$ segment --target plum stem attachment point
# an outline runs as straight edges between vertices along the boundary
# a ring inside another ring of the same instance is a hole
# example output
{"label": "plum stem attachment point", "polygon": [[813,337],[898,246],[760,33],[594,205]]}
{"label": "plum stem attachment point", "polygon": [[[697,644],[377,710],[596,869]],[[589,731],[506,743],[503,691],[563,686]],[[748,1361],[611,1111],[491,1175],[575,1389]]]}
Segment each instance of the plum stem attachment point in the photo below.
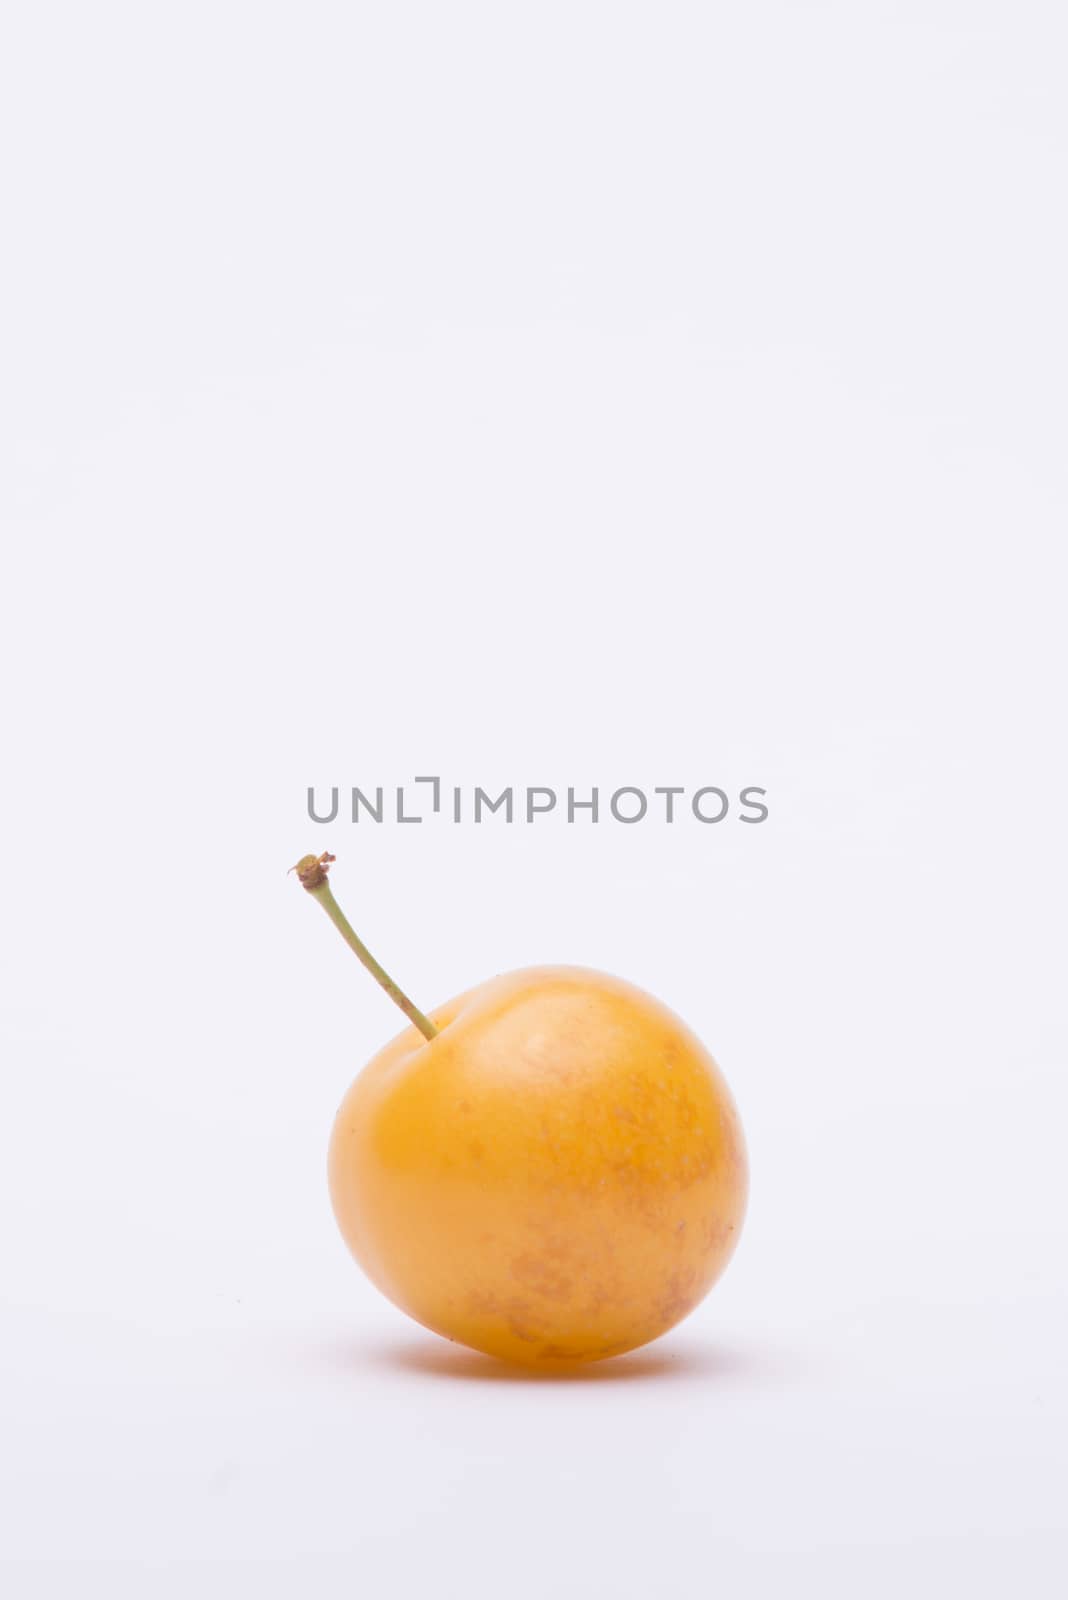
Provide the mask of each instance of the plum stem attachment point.
{"label": "plum stem attachment point", "polygon": [[322,907],[347,944],[378,983],[427,1040],[435,1038],[439,1031],[428,1018],[405,994],[371,954],[350,925],[334,897],[328,881],[328,870],[335,857],[327,852],[318,857],[311,855],[305,856],[290,870],[296,872],[303,887]]}

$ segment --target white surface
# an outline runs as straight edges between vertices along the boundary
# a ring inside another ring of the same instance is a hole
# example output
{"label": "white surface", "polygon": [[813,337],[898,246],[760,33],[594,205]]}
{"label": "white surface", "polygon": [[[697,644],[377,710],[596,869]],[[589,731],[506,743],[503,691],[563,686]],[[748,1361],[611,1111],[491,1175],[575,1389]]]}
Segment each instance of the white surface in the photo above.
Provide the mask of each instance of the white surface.
{"label": "white surface", "polygon": [[[2,592],[5,706],[0,1497],[3,1564],[13,1595],[843,1596],[1063,1594],[1065,1577],[1064,456],[1068,346],[1062,7],[938,2],[919,5],[9,7],[1,56],[3,520],[14,536]],[[583,961],[625,974],[672,1002],[717,1052],[738,1097],[751,1145],[754,1196],[740,1255],[702,1310],[662,1344],[577,1382],[525,1382],[422,1334],[373,1294],[345,1258],[325,1200],[323,1153],[336,1100],[395,1022],[284,868],[310,847],[335,849],[337,892],[378,952],[426,1005],[498,970],[542,959]],[[458,784],[766,784],[773,812],[765,827],[312,827],[305,785],[397,783],[433,771]]]}

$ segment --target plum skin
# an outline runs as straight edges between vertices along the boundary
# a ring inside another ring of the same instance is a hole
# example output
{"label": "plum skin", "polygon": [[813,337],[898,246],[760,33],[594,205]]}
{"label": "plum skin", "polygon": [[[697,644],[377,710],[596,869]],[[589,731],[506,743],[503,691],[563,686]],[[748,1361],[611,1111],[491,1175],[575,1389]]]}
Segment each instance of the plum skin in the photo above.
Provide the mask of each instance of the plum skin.
{"label": "plum skin", "polygon": [[328,1153],[329,1188],[335,1215],[349,1249],[375,1285],[415,1320],[445,1337],[497,1358],[528,1366],[564,1366],[610,1357],[646,1344],[679,1322],[705,1296],[735,1250],[749,1190],[745,1143],[733,1099],[714,1059],[684,1023],[656,999],[621,979],[576,967],[536,967],[497,977],[429,1013],[439,1033],[429,1041],[410,1026],[388,1043],[356,1078],[338,1110]]}

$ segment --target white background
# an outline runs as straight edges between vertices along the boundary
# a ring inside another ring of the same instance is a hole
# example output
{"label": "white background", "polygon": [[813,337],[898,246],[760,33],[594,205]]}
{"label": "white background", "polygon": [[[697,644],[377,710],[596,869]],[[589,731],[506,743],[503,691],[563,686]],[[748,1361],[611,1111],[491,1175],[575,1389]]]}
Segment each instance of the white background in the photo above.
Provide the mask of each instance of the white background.
{"label": "white background", "polygon": [[[0,1151],[0,1547],[10,1593],[21,1596],[815,1596],[1061,1595],[1066,1562],[1064,535],[1068,253],[1065,11],[1052,1],[831,4],[44,4],[6,7],[0,58],[4,776]],[[574,1381],[529,1381],[424,1334],[373,1293],[345,1256],[325,1199],[324,1152],[336,1101],[397,1021],[284,869],[329,845],[339,899],[422,1004],[529,961],[579,961],[624,974],[671,1002],[710,1043],[736,1092],[751,1145],[753,1200],[739,1256],[703,1308],[661,1344]],[[464,785],[766,785],[767,825],[312,826],[305,787],[404,782],[424,772]]]}

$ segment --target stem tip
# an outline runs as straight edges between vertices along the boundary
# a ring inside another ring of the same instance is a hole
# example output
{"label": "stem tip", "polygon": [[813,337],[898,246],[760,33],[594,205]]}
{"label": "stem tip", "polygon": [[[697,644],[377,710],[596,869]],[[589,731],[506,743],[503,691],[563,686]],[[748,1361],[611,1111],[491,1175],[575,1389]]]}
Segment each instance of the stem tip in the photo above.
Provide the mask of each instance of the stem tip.
{"label": "stem tip", "polygon": [[329,865],[337,859],[327,851],[320,856],[306,855],[289,870],[297,873],[301,885],[310,892],[320,887],[326,882]]}

